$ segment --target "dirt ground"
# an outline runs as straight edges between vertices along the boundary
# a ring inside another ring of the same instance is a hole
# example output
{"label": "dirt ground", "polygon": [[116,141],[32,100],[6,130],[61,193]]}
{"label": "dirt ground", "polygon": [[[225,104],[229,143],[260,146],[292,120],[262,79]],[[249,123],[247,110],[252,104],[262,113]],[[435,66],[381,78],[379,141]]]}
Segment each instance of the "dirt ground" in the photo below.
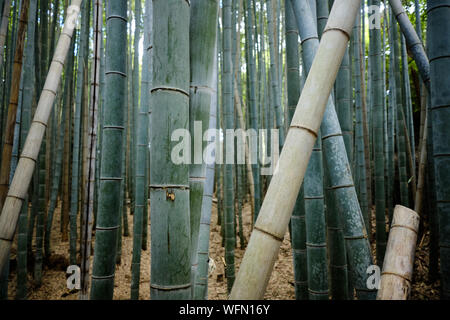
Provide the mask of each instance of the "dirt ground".
{"label": "dirt ground", "polygon": [[[43,272],[42,285],[38,288],[33,285],[32,272],[29,272],[29,281],[28,300],[78,300],[78,293],[69,291],[66,286],[66,269],[69,263],[69,242],[61,242],[60,223],[60,208],[58,207],[55,213],[55,220],[53,224],[52,239],[52,254],[51,261],[44,268]],[[290,300],[295,299],[293,277],[292,258],[289,233],[287,233],[281,247],[264,299],[275,300]],[[227,288],[224,269],[224,249],[221,244],[220,225],[217,224],[217,206],[214,200],[213,206],[210,241],[210,259],[214,260],[215,270],[209,275],[208,298],[212,300],[221,299],[227,299]],[[427,231],[418,242],[420,249],[416,251],[414,278],[411,295],[411,299],[427,300],[439,298],[438,281],[432,284],[428,281],[429,234]],[[114,299],[124,300],[130,298],[132,243],[132,236],[122,237],[122,255],[121,264],[117,265],[115,281]],[[142,251],[141,266],[141,274],[140,299],[145,300],[150,299],[150,250]],[[244,235],[247,243],[250,236],[251,226],[251,211],[248,203],[243,208]],[[9,299],[14,299],[16,286],[16,273],[13,266],[9,278]],[[239,247],[239,240],[237,236],[236,241],[235,257],[236,275],[245,250]],[[132,231],[133,221],[133,216],[128,215],[129,230]],[[15,245],[11,252],[11,260],[15,260]],[[148,239],[148,249],[151,243]]]}

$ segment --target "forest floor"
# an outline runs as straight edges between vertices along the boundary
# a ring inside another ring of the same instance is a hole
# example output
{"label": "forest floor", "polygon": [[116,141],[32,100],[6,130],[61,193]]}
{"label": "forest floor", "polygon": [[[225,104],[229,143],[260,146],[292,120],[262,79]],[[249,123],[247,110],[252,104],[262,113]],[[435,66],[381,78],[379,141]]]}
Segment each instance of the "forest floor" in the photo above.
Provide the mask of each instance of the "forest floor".
{"label": "forest floor", "polygon": [[[41,286],[34,285],[32,275],[32,265],[28,272],[29,282],[28,295],[27,299],[34,300],[78,300],[78,292],[67,289],[66,280],[66,270],[69,263],[69,242],[61,240],[60,223],[60,206],[55,210],[52,234],[52,255],[50,259],[44,266]],[[293,276],[292,257],[289,234],[286,233],[265,294],[264,299],[273,300],[290,300],[295,299]],[[220,225],[217,224],[217,209],[216,202],[213,202],[213,208],[211,224],[210,247],[210,259],[214,260],[215,267],[209,276],[208,287],[208,298],[212,300],[219,299],[227,299],[227,284],[224,269],[224,249],[221,244]],[[414,275],[414,282],[412,288],[411,299],[422,300],[439,299],[438,281],[431,284],[428,278],[429,233],[425,232],[422,238],[418,240],[419,248],[416,252]],[[114,299],[125,300],[130,298],[132,243],[132,236],[122,237],[122,254],[121,263],[116,268]],[[148,249],[142,252],[141,262],[140,299],[145,300],[150,299],[150,233],[147,245]],[[16,248],[14,243],[11,252],[11,270],[9,278],[9,289],[8,293],[9,299],[14,299],[16,287],[15,254]],[[246,204],[243,209],[243,219],[245,243],[249,240],[251,228],[251,212],[250,205]],[[235,264],[237,274],[245,249],[239,247],[239,237],[236,237]],[[128,215],[129,230],[131,235],[133,226],[133,215]]]}

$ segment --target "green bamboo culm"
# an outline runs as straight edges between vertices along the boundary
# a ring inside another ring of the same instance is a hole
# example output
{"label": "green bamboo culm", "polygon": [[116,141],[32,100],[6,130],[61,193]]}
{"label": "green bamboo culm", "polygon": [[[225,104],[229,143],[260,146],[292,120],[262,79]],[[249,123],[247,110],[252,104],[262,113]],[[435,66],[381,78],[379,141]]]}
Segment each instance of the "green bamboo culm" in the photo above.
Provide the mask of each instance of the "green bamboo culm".
{"label": "green bamboo culm", "polygon": [[153,82],[151,92],[152,112],[150,127],[150,142],[152,150],[158,150],[150,153],[151,255],[151,269],[150,292],[151,298],[155,300],[168,299],[191,299],[191,291],[189,185],[189,170],[187,150],[183,149],[184,162],[179,149],[170,142],[172,133],[176,136],[175,130],[179,129],[183,130],[174,140],[182,139],[181,146],[189,143],[185,134],[189,127],[189,33],[190,11],[189,2],[182,0],[153,0],[153,11],[154,15],[153,24]]}
{"label": "green bamboo culm", "polygon": [[[131,289],[131,299],[135,300],[139,299],[140,269],[141,255],[143,236],[143,218],[147,200],[147,193],[146,171],[148,143],[148,107],[149,103],[148,94],[148,77],[149,73],[148,52],[146,49],[143,56],[143,69],[141,81],[141,98],[139,110],[137,117],[136,153],[135,176],[135,196],[133,221],[133,250],[131,272],[132,272]],[[136,20],[140,15],[140,0],[135,0]],[[149,39],[146,29],[144,32],[144,45],[147,50]],[[148,5],[146,2],[145,20],[145,24],[148,25]]]}
{"label": "green bamboo culm", "polygon": [[[373,147],[375,178],[374,176],[375,187],[376,245],[377,250],[376,257],[377,264],[381,267],[383,262],[387,239],[386,234],[386,225],[385,216],[386,212],[385,173],[384,136],[384,121],[383,98],[384,100],[381,52],[381,30],[378,28],[370,28],[369,33],[370,38],[369,47],[369,55],[371,58],[371,62],[370,66],[371,70],[371,103],[370,109],[372,110],[373,118]],[[371,0],[371,5],[380,8],[380,0]]]}
{"label": "green bamboo culm", "polygon": [[197,250],[203,197],[206,173],[206,163],[203,158],[203,151],[207,145],[202,138],[202,143],[197,143],[198,139],[209,126],[210,114],[210,107],[214,91],[213,84],[215,76],[214,73],[215,49],[217,33],[218,13],[218,1],[191,0],[190,17],[190,85],[189,126],[191,134],[191,145],[193,148],[192,160],[189,170],[190,204],[191,261],[192,293],[194,295],[194,290],[196,271],[198,265],[197,256]]}
{"label": "green bamboo culm", "polygon": [[90,299],[112,299],[113,295],[116,251],[120,213],[120,191],[122,180],[122,160],[124,121],[123,108],[125,104],[126,79],[127,75],[126,47],[127,23],[127,2],[117,1],[107,1],[107,7],[106,22],[107,26],[105,79],[106,77],[106,96],[104,109],[101,163],[100,184],[96,230],[96,235],[92,276],[92,285],[90,295]]}
{"label": "green bamboo culm", "polygon": [[399,172],[400,194],[400,204],[409,208],[409,202],[408,183],[406,161],[406,143],[403,116],[403,103],[401,85],[400,58],[399,36],[398,27],[394,24],[392,34],[394,62],[395,68],[395,79],[394,77],[395,84],[396,106],[396,135],[398,160],[397,160]]}
{"label": "green bamboo culm", "polygon": [[[212,200],[214,191],[215,163],[215,159],[219,144],[217,133],[208,135],[208,145],[212,144],[213,148],[210,161],[207,163],[206,172],[206,177],[201,212],[201,217],[199,231],[199,237],[197,249],[197,260],[198,266],[196,270],[193,299],[198,300],[207,300],[208,296],[209,255],[209,249],[210,231],[212,208]],[[219,75],[218,72],[218,58],[217,54],[218,44],[218,37],[216,37],[213,72],[214,76],[213,85],[214,91],[211,98],[212,99],[210,109],[209,128],[213,130],[217,128],[217,114],[219,105],[218,86]]]}
{"label": "green bamboo culm", "polygon": [[[225,154],[227,157],[224,167],[223,183],[224,191],[224,219],[223,224],[224,228],[225,254],[227,286],[228,293],[230,292],[234,282],[235,277],[234,254],[235,241],[234,230],[234,204],[233,165],[234,159],[228,159],[230,155],[234,155],[234,150],[230,149],[231,146],[226,145]],[[226,131],[225,140],[230,141],[234,137],[233,133],[234,125],[233,88],[233,80],[232,73],[233,67],[231,47],[231,0],[224,0],[222,9],[223,33],[223,80],[222,78],[223,94],[224,128]]]}
{"label": "green bamboo culm", "polygon": [[[83,83],[85,78],[84,73],[85,67],[87,63],[89,20],[88,22],[89,2],[87,1],[83,1],[81,6],[81,23],[79,48],[80,52],[78,56],[76,80],[76,102],[74,114],[73,131],[73,142],[72,159],[71,182],[70,210],[69,214],[70,236],[69,242],[70,258],[70,264],[76,264],[77,246],[77,218],[79,209],[78,205],[79,199],[80,163],[81,129],[81,123],[82,101],[84,87]],[[83,266],[81,271],[82,275],[81,279],[83,279]]]}
{"label": "green bamboo culm", "polygon": [[273,13],[272,0],[266,0],[267,19],[269,40],[270,64],[270,78],[272,91],[270,92],[272,93],[270,105],[272,110],[275,114],[275,119],[276,129],[278,129],[279,139],[279,150],[281,150],[284,144],[285,134],[283,125],[282,120],[281,92],[280,91],[279,76],[277,70],[277,58],[275,50],[278,50],[278,48],[275,44],[274,33],[274,17]]}
{"label": "green bamboo culm", "polygon": [[450,117],[450,95],[448,89],[450,85],[450,75],[448,71],[450,64],[450,45],[445,36],[450,32],[450,21],[448,18],[450,14],[450,0],[441,1],[427,0],[428,26],[428,40],[430,64],[431,84],[431,104],[430,109],[432,128],[432,138],[434,167],[436,186],[436,206],[439,225],[440,264],[441,278],[441,298],[446,300],[450,298],[450,207],[450,141],[448,137],[450,136],[450,128],[447,122]]}
{"label": "green bamboo culm", "polygon": [[[246,0],[246,28],[247,26],[246,35],[247,35],[246,40],[248,55],[247,54],[248,62],[248,79],[249,77],[248,95],[250,124],[250,128],[255,130],[258,134],[259,128],[258,109],[256,95],[256,70],[254,52],[255,41],[254,40],[254,27],[253,14],[254,2],[250,0]],[[254,214],[255,220],[260,209],[261,204],[260,193],[261,195],[260,177],[258,159],[258,145],[250,150],[252,163],[254,194]]]}
{"label": "green bamboo culm", "polygon": [[[29,76],[23,78],[22,114],[22,123],[20,135],[21,143],[20,143],[22,147],[28,134],[31,121],[31,109],[34,92],[34,51],[34,43],[37,5],[37,1],[30,1],[27,31],[27,42],[25,50],[25,56],[23,72]],[[26,299],[27,293],[27,236],[28,214],[28,198],[25,200],[21,210],[18,223],[17,258],[17,279],[16,300]]]}

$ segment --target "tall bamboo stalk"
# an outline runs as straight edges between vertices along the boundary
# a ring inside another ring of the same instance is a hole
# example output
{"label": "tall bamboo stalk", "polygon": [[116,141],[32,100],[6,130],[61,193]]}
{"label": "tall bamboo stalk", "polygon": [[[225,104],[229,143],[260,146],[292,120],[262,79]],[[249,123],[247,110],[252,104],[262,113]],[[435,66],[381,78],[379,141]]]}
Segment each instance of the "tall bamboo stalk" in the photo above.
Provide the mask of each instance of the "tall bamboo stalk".
{"label": "tall bamboo stalk", "polygon": [[104,108],[103,129],[99,199],[96,227],[96,235],[90,297],[92,299],[112,299],[114,287],[114,282],[116,251],[120,213],[120,203],[123,199],[119,198],[122,178],[122,158],[124,122],[123,108],[125,104],[125,97],[127,69],[126,56],[127,2],[107,2],[107,13],[106,17],[107,25],[106,56],[106,68],[105,72],[106,84],[106,99]]}
{"label": "tall bamboo stalk", "polygon": [[406,145],[405,132],[403,128],[404,124],[403,119],[403,103],[401,87],[400,59],[399,36],[396,26],[393,26],[393,48],[395,75],[394,81],[395,85],[396,105],[396,133],[398,166],[399,170],[400,196],[401,197],[400,204],[407,207],[409,206],[409,199],[406,162]]}
{"label": "tall bamboo stalk", "polygon": [[3,208],[0,217],[0,270],[5,265],[16,227],[19,214],[29,186],[34,169],[36,161],[45,131],[46,126],[53,104],[59,84],[64,63],[69,47],[75,24],[80,8],[81,0],[73,0],[70,8],[67,12],[66,22],[60,36],[43,91],[39,100],[38,106],[23,150]]}
{"label": "tall bamboo stalk", "polygon": [[[231,59],[231,6],[232,0],[225,0],[222,7],[223,35],[223,75],[224,77],[222,81],[223,89],[224,119],[224,130],[234,129],[234,125],[233,90],[233,76],[232,78],[233,62]],[[235,245],[234,228],[234,207],[233,164],[228,162],[234,162],[234,159],[228,159],[224,166],[224,199],[225,253],[227,288],[229,293],[234,283],[235,276],[234,265],[234,249]],[[233,155],[235,151],[226,146],[225,151],[225,155]],[[226,131],[225,139],[230,140],[230,133],[233,134],[233,131]]]}
{"label": "tall bamboo stalk", "polygon": [[[303,90],[278,163],[278,170],[272,179],[239,270],[236,282],[231,293],[230,299],[243,299],[262,298],[270,276],[279,248],[284,236],[306,169],[307,164],[313,148],[329,96],[341,62],[346,50],[350,33],[359,7],[359,1],[337,0],[334,5],[332,10],[313,64]],[[366,257],[362,253],[359,258]]]}
{"label": "tall bamboo stalk", "polygon": [[103,40],[102,35],[103,14],[102,5],[102,0],[95,0],[93,4],[93,19],[94,45],[93,50],[94,54],[92,64],[90,90],[89,113],[90,124],[87,122],[89,135],[88,140],[88,160],[87,171],[85,175],[87,178],[83,187],[84,201],[82,205],[81,224],[81,243],[80,247],[81,255],[81,273],[84,278],[81,282],[83,287],[80,293],[80,299],[87,299],[87,291],[89,276],[89,272],[91,249],[91,243],[93,223],[94,195],[96,168],[96,157],[98,121],[98,109],[100,90],[100,47]]}
{"label": "tall bamboo stalk", "polygon": [[[197,255],[197,260],[198,266],[196,270],[196,274],[194,286],[194,293],[192,298],[198,300],[207,299],[208,295],[208,282],[209,260],[209,248],[210,230],[212,207],[212,201],[214,189],[215,163],[216,152],[217,148],[220,143],[217,136],[211,135],[208,138],[208,144],[214,143],[213,160],[212,162],[207,164],[205,186],[203,196],[199,234],[198,246],[196,251]],[[218,44],[218,37],[216,37],[215,52],[213,68],[213,75],[214,73],[212,88],[215,90],[211,97],[209,125],[209,129],[216,129],[217,125],[218,97],[218,58],[217,54]]]}
{"label": "tall bamboo stalk", "polygon": [[[150,137],[151,148],[158,151],[150,153],[150,178],[151,230],[151,269],[150,292],[152,299],[189,299],[191,296],[189,202],[189,164],[175,164],[170,158],[172,145],[169,137],[175,129],[189,129],[189,2],[181,0],[153,0],[153,41],[154,45],[153,64],[152,106],[156,107],[152,109]],[[190,139],[183,135],[181,139]]]}
{"label": "tall bamboo stalk", "polygon": [[[149,102],[148,95],[148,79],[149,73],[148,52],[149,42],[148,25],[150,17],[149,7],[148,2],[146,6],[144,18],[145,27],[144,34],[144,49],[141,84],[141,98],[139,112],[137,115],[136,155],[135,186],[135,205],[133,219],[133,244],[132,267],[131,299],[139,299],[140,269],[141,254],[143,238],[144,218],[147,199],[147,187],[146,176],[148,137],[148,106]],[[140,0],[135,2],[136,17],[140,16]]]}
{"label": "tall bamboo stalk", "polygon": [[272,110],[275,114],[275,121],[276,127],[279,131],[279,145],[280,151],[284,144],[285,134],[282,123],[281,102],[281,97],[279,79],[277,65],[277,57],[275,49],[279,49],[278,48],[275,43],[274,34],[275,33],[273,11],[272,0],[267,0],[266,11],[267,9],[267,18],[269,41],[270,63],[270,77],[272,92],[272,97],[270,103]]}
{"label": "tall bamboo stalk", "polygon": [[[86,58],[88,49],[88,38],[89,23],[88,18],[89,6],[89,2],[84,1],[82,5],[80,37],[80,53],[78,57],[76,89],[76,102],[74,114],[73,135],[72,164],[71,186],[70,209],[69,215],[70,229],[70,260],[72,264],[76,262],[77,230],[77,217],[79,209],[79,193],[80,171],[80,164],[81,154],[80,150],[81,144],[81,120],[83,104],[82,100],[84,87],[84,73],[86,64],[88,63]],[[84,275],[80,278],[84,278]]]}
{"label": "tall bamboo stalk", "polygon": [[193,148],[193,161],[189,169],[190,203],[191,259],[192,294],[194,292],[195,278],[197,271],[197,251],[202,205],[206,175],[206,164],[203,159],[203,151],[207,145],[202,138],[202,143],[196,143],[196,136],[203,135],[204,129],[209,128],[210,112],[210,108],[214,91],[213,85],[214,77],[214,64],[216,39],[217,35],[218,1],[207,1],[195,0],[191,2],[190,31],[190,87],[189,126],[191,134],[191,145]]}
{"label": "tall bamboo stalk", "polygon": [[449,63],[450,48],[449,43],[444,35],[447,35],[450,30],[450,25],[448,17],[450,13],[450,0],[441,1],[427,0],[428,26],[428,40],[430,61],[431,89],[431,102],[430,113],[432,128],[432,134],[430,137],[432,141],[432,155],[434,163],[435,182],[436,210],[439,223],[440,269],[441,273],[441,295],[443,299],[450,299],[450,240],[449,223],[450,201],[450,142],[449,138],[450,134],[449,127],[447,121],[450,115],[450,96],[448,92],[448,88],[450,84]]}
{"label": "tall bamboo stalk", "polygon": [[23,54],[25,43],[25,38],[28,20],[28,16],[29,0],[23,0],[21,3],[21,11],[19,24],[16,42],[12,76],[8,110],[2,154],[1,160],[0,179],[0,208],[2,208],[4,203],[9,185],[10,175],[11,160],[14,138],[14,129],[16,118],[19,96],[20,83],[22,68]]}
{"label": "tall bamboo stalk", "polygon": [[[383,98],[384,100],[381,52],[381,30],[378,28],[371,28],[369,32],[370,38],[369,48],[371,59],[371,64],[370,66],[372,74],[371,81],[371,108],[373,116],[373,142],[375,193],[376,238],[377,250],[377,264],[381,266],[384,256],[386,245],[386,224],[385,217],[386,205],[385,201],[386,197],[385,186],[384,131],[384,123]],[[370,4],[380,7],[380,0],[372,0]]]}
{"label": "tall bamboo stalk", "polygon": [[3,10],[0,28],[0,69],[2,68],[4,59],[4,54],[5,44],[7,36],[9,19],[10,15],[11,5],[11,1],[9,0],[5,0],[3,8]]}

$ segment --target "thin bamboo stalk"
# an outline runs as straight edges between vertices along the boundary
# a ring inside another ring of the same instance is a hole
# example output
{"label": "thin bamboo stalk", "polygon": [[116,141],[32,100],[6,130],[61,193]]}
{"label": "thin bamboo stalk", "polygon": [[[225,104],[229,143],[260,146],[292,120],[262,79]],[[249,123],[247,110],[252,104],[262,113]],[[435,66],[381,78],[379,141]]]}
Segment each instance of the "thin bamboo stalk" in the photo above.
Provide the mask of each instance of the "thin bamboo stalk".
{"label": "thin bamboo stalk", "polygon": [[14,129],[16,118],[19,96],[20,87],[24,46],[25,46],[25,38],[28,20],[28,16],[29,0],[23,0],[21,3],[21,11],[16,43],[16,48],[14,57],[12,77],[8,111],[5,131],[4,142],[2,151],[0,175],[0,208],[3,207],[9,185],[10,175],[11,160],[14,138]]}
{"label": "thin bamboo stalk", "polygon": [[3,64],[4,58],[4,54],[5,44],[7,36],[9,19],[10,18],[11,2],[10,0],[5,0],[3,10],[0,28],[0,68],[1,70]]}
{"label": "thin bamboo stalk", "polygon": [[94,189],[96,170],[96,157],[98,121],[98,110],[100,82],[100,47],[103,40],[102,35],[103,14],[102,5],[102,0],[95,0],[93,6],[93,16],[94,20],[93,24],[94,40],[92,71],[90,87],[90,99],[89,106],[90,122],[88,126],[89,135],[88,140],[88,172],[84,173],[87,178],[83,187],[84,197],[84,201],[82,205],[81,224],[81,243],[80,247],[81,255],[81,275],[85,277],[81,282],[83,287],[80,293],[80,299],[87,299],[87,290],[89,277],[89,273],[91,250],[91,243],[93,223],[94,197]]}

